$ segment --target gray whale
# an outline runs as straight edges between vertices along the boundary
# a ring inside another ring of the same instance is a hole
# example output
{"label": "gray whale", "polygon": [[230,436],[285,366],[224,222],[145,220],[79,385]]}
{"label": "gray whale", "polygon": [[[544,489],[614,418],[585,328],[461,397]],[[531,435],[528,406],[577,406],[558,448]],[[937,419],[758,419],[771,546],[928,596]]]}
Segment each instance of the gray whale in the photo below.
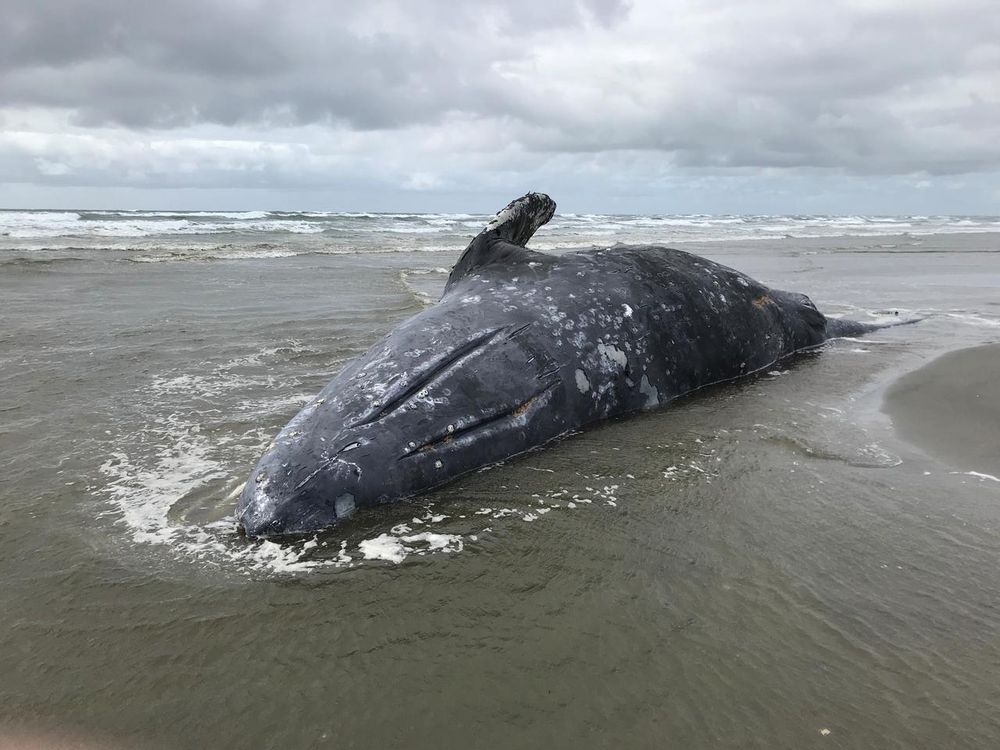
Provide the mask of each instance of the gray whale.
{"label": "gray whale", "polygon": [[236,518],[247,535],[256,537],[313,532],[330,527],[361,509],[418,495],[476,469],[534,449],[589,423],[662,405],[697,389],[770,368],[778,360],[837,336],[861,334],[875,326],[826,318],[805,295],[771,289],[735,270],[685,252],[658,246],[623,246],[551,256],[525,249],[529,238],[554,215],[555,204],[547,195],[531,193],[509,204],[475,237],[453,268],[440,302],[405,321],[361,357],[350,362],[280,433],[254,469],[237,503]]}

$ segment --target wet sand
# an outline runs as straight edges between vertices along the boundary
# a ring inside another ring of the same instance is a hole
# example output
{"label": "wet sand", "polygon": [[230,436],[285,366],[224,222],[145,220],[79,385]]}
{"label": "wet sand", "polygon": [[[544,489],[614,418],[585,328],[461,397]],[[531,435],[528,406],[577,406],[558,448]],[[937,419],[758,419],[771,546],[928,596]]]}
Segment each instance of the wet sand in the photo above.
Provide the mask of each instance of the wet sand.
{"label": "wet sand", "polygon": [[921,368],[902,377],[887,391],[884,407],[900,437],[920,448],[930,455],[961,470],[1000,475],[1000,344],[990,344],[947,353]]}

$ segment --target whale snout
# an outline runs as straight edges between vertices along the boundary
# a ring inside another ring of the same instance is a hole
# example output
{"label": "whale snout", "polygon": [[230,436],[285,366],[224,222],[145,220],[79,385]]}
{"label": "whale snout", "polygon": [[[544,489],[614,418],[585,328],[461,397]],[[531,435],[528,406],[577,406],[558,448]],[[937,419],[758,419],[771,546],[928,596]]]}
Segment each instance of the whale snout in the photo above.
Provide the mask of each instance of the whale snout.
{"label": "whale snout", "polygon": [[253,538],[301,534],[334,525],[337,520],[336,513],[325,513],[323,508],[306,502],[297,495],[291,487],[285,487],[265,470],[258,470],[245,487],[238,503],[236,517],[238,528],[247,536]]}
{"label": "whale snout", "polygon": [[328,462],[320,463],[318,467],[302,457],[279,451],[264,457],[245,486],[237,503],[236,520],[241,530],[249,537],[269,537],[310,533],[331,527],[353,515],[359,496],[359,473],[354,465],[332,465]]}
{"label": "whale snout", "polygon": [[236,522],[248,537],[270,537],[313,533],[330,528],[351,517],[357,508],[378,502],[379,478],[391,472],[389,456],[383,449],[388,444],[398,452],[400,448],[390,441],[374,441],[349,425],[337,414],[337,427],[316,425],[313,420],[296,422],[292,428],[283,430],[269,450],[259,461],[243,489],[236,506]]}
{"label": "whale snout", "polygon": [[237,506],[237,519],[248,536],[278,536],[320,531],[341,523],[355,511],[413,497],[491,462],[502,459],[564,431],[559,418],[544,418],[554,400],[562,399],[558,364],[528,336],[534,322],[528,318],[500,327],[475,326],[459,332],[452,331],[453,322],[448,314],[441,320],[417,321],[352,365],[347,367],[281,431],[250,477]]}

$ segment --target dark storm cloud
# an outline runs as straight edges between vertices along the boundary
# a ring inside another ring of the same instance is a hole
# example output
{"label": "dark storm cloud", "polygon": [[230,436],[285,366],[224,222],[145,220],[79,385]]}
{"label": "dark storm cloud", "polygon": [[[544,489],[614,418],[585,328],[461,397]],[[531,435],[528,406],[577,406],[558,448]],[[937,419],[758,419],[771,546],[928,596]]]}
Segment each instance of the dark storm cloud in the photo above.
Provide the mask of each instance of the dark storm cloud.
{"label": "dark storm cloud", "polygon": [[[449,0],[348,2],[269,2],[254,0],[171,0],[155,4],[110,0],[13,0],[0,27],[0,106],[60,113],[75,127],[103,133],[115,128],[167,138],[183,129],[223,126],[237,139],[252,140],[273,129],[319,125],[334,133],[371,135],[369,157],[378,159],[390,133],[402,158],[428,166],[441,154],[468,151],[574,155],[582,166],[593,154],[647,152],[677,168],[831,168],[858,174],[959,173],[1000,168],[1000,15],[993,0],[834,0],[824,4],[784,0],[674,0],[516,0],[458,3]],[[78,145],[63,145],[73,159]]]}
{"label": "dark storm cloud", "polygon": [[0,28],[0,95],[5,103],[73,109],[85,124],[113,123],[134,127],[170,127],[198,123],[343,121],[359,128],[393,127],[427,121],[453,109],[492,114],[503,105],[489,68],[498,60],[521,54],[521,32],[535,33],[585,22],[612,23],[624,13],[624,5],[614,0],[456,4],[448,2],[414,3],[375,3],[199,2],[184,0],[154,4],[115,0],[68,3],[61,0],[18,1]]}

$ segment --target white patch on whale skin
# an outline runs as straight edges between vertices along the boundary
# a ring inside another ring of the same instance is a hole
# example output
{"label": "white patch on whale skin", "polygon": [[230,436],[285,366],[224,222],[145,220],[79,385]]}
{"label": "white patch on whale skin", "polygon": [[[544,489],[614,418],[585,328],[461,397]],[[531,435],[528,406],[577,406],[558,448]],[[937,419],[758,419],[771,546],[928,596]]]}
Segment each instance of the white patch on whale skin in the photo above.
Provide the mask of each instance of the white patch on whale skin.
{"label": "white patch on whale skin", "polygon": [[660,402],[659,395],[657,388],[651,384],[646,374],[644,374],[640,382],[640,393],[646,396],[646,400],[645,407],[649,408],[657,406]]}
{"label": "white patch on whale skin", "polygon": [[624,312],[624,318],[630,318],[633,314],[633,310],[630,305],[626,304],[623,304]]}
{"label": "white patch on whale skin", "polygon": [[628,362],[626,354],[623,351],[612,345],[607,345],[600,343],[597,348],[600,354],[607,359],[616,363],[623,368],[627,367]]}
{"label": "white patch on whale skin", "polygon": [[587,393],[590,389],[590,383],[585,373],[580,369],[576,369],[575,374],[576,385],[580,393]]}
{"label": "white patch on whale skin", "polygon": [[356,509],[354,496],[349,493],[345,493],[335,498],[335,511],[338,519],[351,517]]}

